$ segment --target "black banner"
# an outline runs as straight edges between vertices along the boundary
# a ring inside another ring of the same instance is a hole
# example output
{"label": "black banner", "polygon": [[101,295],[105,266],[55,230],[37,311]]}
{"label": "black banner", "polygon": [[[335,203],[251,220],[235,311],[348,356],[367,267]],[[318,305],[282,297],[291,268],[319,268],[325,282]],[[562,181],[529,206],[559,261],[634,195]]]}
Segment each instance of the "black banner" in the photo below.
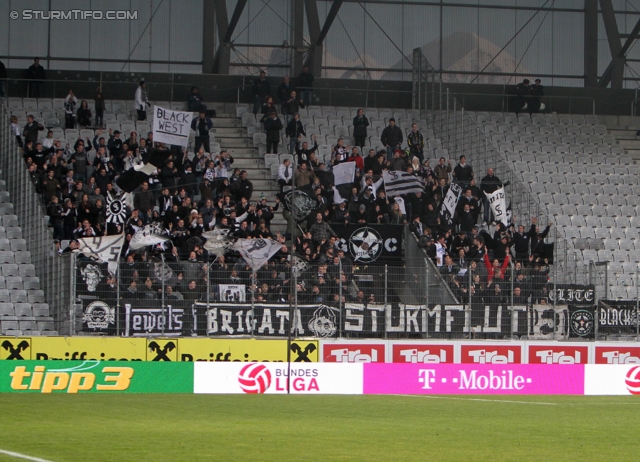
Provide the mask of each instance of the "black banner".
{"label": "black banner", "polygon": [[594,285],[561,284],[556,284],[555,293],[553,289],[553,284],[549,284],[549,293],[547,299],[547,304],[553,304],[555,299],[556,304],[575,304],[586,305],[593,304],[595,299],[595,290]]}
{"label": "black banner", "polygon": [[[226,304],[218,303],[214,304],[196,303],[195,307],[199,315],[204,312],[206,317],[206,328],[203,334],[211,336],[222,335],[227,336],[246,335],[282,337],[287,336],[290,325],[288,305],[266,304],[255,304],[252,310],[251,304]],[[338,337],[339,319],[339,310],[325,305],[298,305],[294,315],[295,321],[292,326],[294,336],[324,338]]]}
{"label": "black banner", "polygon": [[570,328],[569,333],[571,337],[586,339],[591,339],[595,338],[595,330],[596,326],[595,319],[595,306],[592,304],[585,304],[581,305],[569,305],[570,319]]}
{"label": "black banner", "polygon": [[339,238],[339,247],[356,263],[365,264],[388,263],[391,258],[397,261],[398,257],[402,257],[403,225],[394,225],[352,224],[346,225],[332,224],[331,227],[335,231]]}
{"label": "black banner", "polygon": [[83,308],[82,331],[87,332],[108,334],[115,334],[116,324],[116,306],[112,303],[110,304],[103,300],[84,298],[82,300]]}
{"label": "black banner", "polygon": [[611,300],[600,300],[598,308],[597,317],[598,332],[603,333],[612,334],[616,333],[623,334],[636,334],[638,321],[637,302],[632,300],[627,301]]}
{"label": "black banner", "polygon": [[162,334],[168,336],[192,335],[197,329],[197,320],[193,306],[191,302],[176,300],[166,300],[164,307],[161,300],[124,300],[125,321],[124,336],[145,336],[149,334]]}
{"label": "black banner", "polygon": [[[103,298],[104,294],[109,292],[108,284],[109,276],[108,267],[107,263],[100,263],[89,260],[78,260],[77,264],[76,279],[76,295],[81,296],[86,295],[86,296]],[[113,297],[117,295],[114,292]]]}

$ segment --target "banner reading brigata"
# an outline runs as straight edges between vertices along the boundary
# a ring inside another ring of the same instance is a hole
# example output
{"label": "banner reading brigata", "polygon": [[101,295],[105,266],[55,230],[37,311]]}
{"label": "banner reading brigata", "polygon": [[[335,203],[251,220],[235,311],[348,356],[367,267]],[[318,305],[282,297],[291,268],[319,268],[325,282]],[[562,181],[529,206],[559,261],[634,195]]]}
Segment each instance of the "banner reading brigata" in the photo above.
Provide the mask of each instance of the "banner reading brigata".
{"label": "banner reading brigata", "polygon": [[192,112],[176,111],[162,108],[154,105],[153,136],[154,142],[159,142],[187,147],[190,133],[190,128],[192,117]]}

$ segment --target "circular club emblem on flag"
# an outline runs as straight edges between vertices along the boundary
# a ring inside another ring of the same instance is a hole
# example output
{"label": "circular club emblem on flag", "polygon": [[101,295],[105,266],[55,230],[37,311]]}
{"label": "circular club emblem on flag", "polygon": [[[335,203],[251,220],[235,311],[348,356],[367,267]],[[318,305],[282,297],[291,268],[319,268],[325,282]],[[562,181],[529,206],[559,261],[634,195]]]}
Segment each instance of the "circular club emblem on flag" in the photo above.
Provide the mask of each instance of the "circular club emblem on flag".
{"label": "circular club emblem on flag", "polygon": [[571,329],[576,335],[581,336],[588,336],[593,331],[594,323],[593,315],[590,311],[584,310],[578,310],[571,314]]}
{"label": "circular club emblem on flag", "polygon": [[349,250],[355,261],[366,263],[375,262],[381,254],[383,249],[383,241],[379,233],[373,229],[368,227],[364,227],[357,230],[349,237]]}
{"label": "circular club emblem on flag", "polygon": [[266,365],[259,363],[251,363],[241,369],[238,379],[240,387],[246,394],[262,394],[268,389],[271,383],[271,374]]}
{"label": "circular club emblem on flag", "polygon": [[126,216],[126,209],[124,206],[124,202],[123,197],[113,199],[109,196],[107,196],[107,208],[106,210],[107,222],[112,223],[124,223]]}
{"label": "circular club emblem on flag", "polygon": [[640,366],[634,366],[627,372],[626,377],[625,383],[629,392],[634,395],[640,395]]}

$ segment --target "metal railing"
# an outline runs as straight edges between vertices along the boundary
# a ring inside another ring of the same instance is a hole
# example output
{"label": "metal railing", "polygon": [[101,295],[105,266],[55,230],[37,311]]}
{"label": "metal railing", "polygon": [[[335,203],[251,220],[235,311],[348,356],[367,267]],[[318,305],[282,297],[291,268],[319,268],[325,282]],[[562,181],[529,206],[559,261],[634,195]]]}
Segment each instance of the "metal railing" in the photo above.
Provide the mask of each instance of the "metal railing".
{"label": "metal railing", "polygon": [[22,235],[26,242],[42,289],[56,323],[56,328],[61,333],[69,333],[65,330],[70,298],[70,288],[67,258],[60,259],[53,244],[52,233],[47,224],[48,219],[35,188],[33,181],[28,172],[16,142],[15,136],[11,133],[8,108],[3,104],[0,109],[0,138],[1,142],[0,167],[2,171],[2,176],[14,207],[14,212],[22,229]]}
{"label": "metal railing", "polygon": [[[325,86],[320,81],[313,88],[312,105],[326,105],[358,107],[382,107],[407,108],[411,107],[411,91],[406,90],[371,88],[371,80],[366,80],[366,86],[356,85],[349,87],[334,88]],[[112,100],[133,100],[138,81],[115,81],[104,78],[101,71],[95,78],[82,80],[67,79],[63,80],[44,80],[40,86],[40,98],[65,98],[71,88],[79,100],[93,101],[97,86],[102,89],[105,99]],[[204,104],[227,103],[253,103],[252,88],[254,77],[238,76],[234,79],[240,83],[229,85],[218,85],[198,80],[197,87],[205,99]],[[175,74],[169,74],[165,81],[147,81],[147,90],[149,99],[155,101],[186,101],[194,81],[186,82],[182,79],[177,79]],[[6,83],[6,97],[30,97],[30,79],[8,79]],[[275,93],[277,87],[275,77],[272,82],[273,98],[277,100]]]}

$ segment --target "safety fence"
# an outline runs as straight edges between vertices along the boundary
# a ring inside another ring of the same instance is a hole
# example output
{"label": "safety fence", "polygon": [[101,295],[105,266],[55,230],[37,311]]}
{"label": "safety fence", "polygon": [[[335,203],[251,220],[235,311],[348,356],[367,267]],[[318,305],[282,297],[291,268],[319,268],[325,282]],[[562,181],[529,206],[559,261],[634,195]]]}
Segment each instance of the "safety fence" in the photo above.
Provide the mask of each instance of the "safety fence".
{"label": "safety fence", "polygon": [[52,234],[44,208],[36,191],[33,179],[28,172],[17,145],[15,137],[11,131],[8,109],[3,103],[0,107],[0,163],[1,175],[13,207],[13,214],[10,209],[5,210],[4,215],[16,215],[21,237],[26,240],[27,247],[30,252],[30,260],[33,265],[46,301],[49,305],[50,312],[54,319],[56,331],[63,334],[68,333],[71,294],[69,256],[60,258],[53,243]]}

